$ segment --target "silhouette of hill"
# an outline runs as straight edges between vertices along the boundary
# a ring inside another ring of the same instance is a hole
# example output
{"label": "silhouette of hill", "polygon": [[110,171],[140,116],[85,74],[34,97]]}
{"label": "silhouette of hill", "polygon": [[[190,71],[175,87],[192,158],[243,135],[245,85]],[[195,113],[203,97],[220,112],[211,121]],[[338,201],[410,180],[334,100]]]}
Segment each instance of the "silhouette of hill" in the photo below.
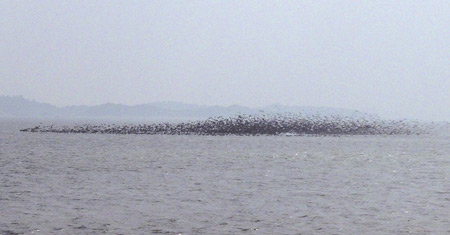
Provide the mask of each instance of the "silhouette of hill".
{"label": "silhouette of hill", "polygon": [[354,110],[336,108],[300,106],[288,106],[276,104],[258,108],[252,108],[238,105],[224,106],[212,106],[189,104],[174,102],[158,102],[146,104],[134,105],[133,106],[127,105],[109,103],[93,106],[81,105],[75,106],[57,107],[51,104],[38,102],[33,100],[29,100],[21,96],[0,96],[0,116],[19,117],[82,117],[91,118],[107,117],[130,118],[181,118],[202,119],[210,117],[223,116],[234,116],[238,114],[242,114],[283,113],[300,113],[304,115],[335,115],[353,117],[376,117],[374,116]]}

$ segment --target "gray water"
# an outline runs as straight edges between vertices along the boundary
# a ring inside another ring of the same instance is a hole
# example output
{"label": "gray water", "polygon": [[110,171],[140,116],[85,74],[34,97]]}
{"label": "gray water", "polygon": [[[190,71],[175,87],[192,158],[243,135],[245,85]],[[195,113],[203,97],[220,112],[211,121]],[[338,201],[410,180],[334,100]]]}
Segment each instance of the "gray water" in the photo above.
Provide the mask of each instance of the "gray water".
{"label": "gray water", "polygon": [[347,136],[335,137],[293,136],[259,136],[253,137],[223,136],[171,136],[23,133],[17,130],[39,124],[31,120],[12,120],[2,119],[0,123],[0,234],[242,234],[450,234],[450,135],[392,136]]}

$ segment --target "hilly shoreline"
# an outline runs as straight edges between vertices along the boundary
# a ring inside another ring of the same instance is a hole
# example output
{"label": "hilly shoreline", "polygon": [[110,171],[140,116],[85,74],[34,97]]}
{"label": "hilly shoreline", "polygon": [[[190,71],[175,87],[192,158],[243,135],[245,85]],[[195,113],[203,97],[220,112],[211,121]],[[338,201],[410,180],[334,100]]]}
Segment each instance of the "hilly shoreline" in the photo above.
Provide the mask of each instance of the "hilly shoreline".
{"label": "hilly shoreline", "polygon": [[241,114],[251,115],[260,114],[291,113],[313,116],[311,115],[331,116],[335,115],[339,116],[357,118],[377,118],[377,116],[365,113],[355,110],[338,108],[322,107],[300,106],[288,106],[276,104],[255,108],[237,105],[225,106],[211,106],[181,103],[177,102],[158,102],[136,105],[128,105],[108,103],[94,106],[83,105],[59,107],[49,104],[27,99],[22,96],[0,96],[0,116],[9,117],[28,117],[51,118],[59,117],[64,118],[163,118],[182,118],[203,119],[220,116],[227,117],[232,117]]}

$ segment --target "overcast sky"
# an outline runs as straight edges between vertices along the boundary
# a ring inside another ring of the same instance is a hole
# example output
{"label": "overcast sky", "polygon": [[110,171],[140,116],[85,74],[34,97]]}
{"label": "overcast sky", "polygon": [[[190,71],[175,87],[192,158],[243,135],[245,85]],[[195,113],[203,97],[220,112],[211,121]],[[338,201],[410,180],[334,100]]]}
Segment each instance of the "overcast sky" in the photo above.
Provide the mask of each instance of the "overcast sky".
{"label": "overcast sky", "polygon": [[213,105],[226,105],[237,104],[255,107],[276,103],[289,105],[324,106],[356,109],[391,117],[402,117],[432,120],[450,120],[450,1],[248,1],[87,1],[1,0],[0,5],[0,95],[22,95],[27,98],[58,105],[115,103],[138,104],[160,101],[169,101]]}

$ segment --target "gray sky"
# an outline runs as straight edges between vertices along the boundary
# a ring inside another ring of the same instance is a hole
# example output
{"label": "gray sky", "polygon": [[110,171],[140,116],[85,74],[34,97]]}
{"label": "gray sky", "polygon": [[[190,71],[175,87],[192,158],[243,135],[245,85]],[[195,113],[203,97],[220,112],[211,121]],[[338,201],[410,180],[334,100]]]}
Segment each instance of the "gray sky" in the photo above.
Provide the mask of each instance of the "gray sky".
{"label": "gray sky", "polygon": [[405,117],[432,120],[450,120],[450,1],[186,1],[36,1],[2,0],[0,6],[0,95],[19,95],[57,105],[114,103],[137,104],[166,100],[202,104],[261,106],[276,103],[296,105],[342,107],[377,113],[390,117]]}

